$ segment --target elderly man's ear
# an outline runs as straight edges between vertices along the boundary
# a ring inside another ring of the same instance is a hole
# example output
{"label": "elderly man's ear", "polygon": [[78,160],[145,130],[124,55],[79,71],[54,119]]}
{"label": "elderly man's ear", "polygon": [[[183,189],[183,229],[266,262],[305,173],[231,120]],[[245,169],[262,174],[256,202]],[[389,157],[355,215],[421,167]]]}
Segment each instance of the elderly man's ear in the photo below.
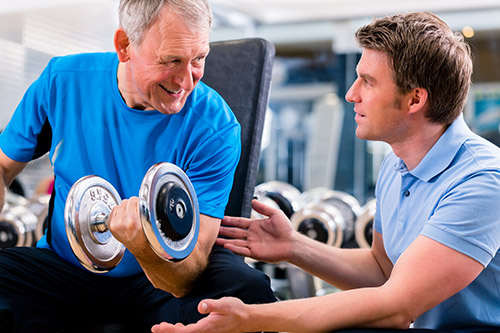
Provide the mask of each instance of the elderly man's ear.
{"label": "elderly man's ear", "polygon": [[124,28],[118,28],[115,33],[114,38],[114,45],[120,62],[127,62],[129,59],[129,46],[131,45],[128,37],[126,33],[123,29]]}

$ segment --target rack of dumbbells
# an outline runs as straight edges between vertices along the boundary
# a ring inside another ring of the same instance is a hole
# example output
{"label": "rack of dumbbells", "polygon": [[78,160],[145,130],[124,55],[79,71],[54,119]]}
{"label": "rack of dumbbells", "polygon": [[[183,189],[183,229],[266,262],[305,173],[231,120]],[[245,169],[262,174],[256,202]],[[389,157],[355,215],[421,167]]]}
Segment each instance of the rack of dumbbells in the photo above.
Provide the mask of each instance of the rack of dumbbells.
{"label": "rack of dumbbells", "polygon": [[[375,213],[375,200],[372,199],[362,204],[353,196],[341,191],[337,191],[326,188],[316,188],[302,192],[290,184],[279,181],[271,181],[257,185],[255,189],[255,196],[262,202],[275,208],[281,209],[290,220],[294,229],[314,239],[330,246],[346,248],[370,248],[372,240],[372,226]],[[335,291],[335,288],[292,265],[286,263],[280,264],[268,264],[257,262],[252,263],[271,277],[273,288],[280,299],[309,297]],[[258,213],[253,211],[252,218],[261,217]]]}
{"label": "rack of dumbbells", "polygon": [[19,246],[33,246],[43,236],[44,225],[47,215],[50,195],[37,195],[31,198],[26,198],[7,189],[5,196],[5,203],[0,215],[0,249]]}

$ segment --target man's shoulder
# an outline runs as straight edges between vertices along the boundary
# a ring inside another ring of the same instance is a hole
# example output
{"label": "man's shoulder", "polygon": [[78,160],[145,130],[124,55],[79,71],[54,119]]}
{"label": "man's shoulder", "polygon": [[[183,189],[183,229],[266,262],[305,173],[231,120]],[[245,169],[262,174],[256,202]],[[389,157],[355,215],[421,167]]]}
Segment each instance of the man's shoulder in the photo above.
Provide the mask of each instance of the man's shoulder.
{"label": "man's shoulder", "polygon": [[473,165],[474,165],[479,169],[494,169],[500,172],[500,148],[494,144],[481,137],[477,135],[473,134],[469,139],[465,141],[462,147],[463,152],[462,157],[469,161]]}
{"label": "man's shoulder", "polygon": [[117,62],[117,58],[116,53],[87,53],[71,54],[52,58],[49,63],[50,68],[52,73],[74,71],[109,71],[113,63]]}
{"label": "man's shoulder", "polygon": [[208,103],[217,104],[221,102],[221,101],[225,102],[221,95],[217,91],[206,84],[200,80],[197,84],[190,96],[192,103]]}
{"label": "man's shoulder", "polygon": [[194,90],[189,97],[185,105],[201,118],[206,119],[211,123],[220,125],[225,124],[234,124],[238,122],[232,110],[223,97],[215,90],[202,82],[199,82]]}

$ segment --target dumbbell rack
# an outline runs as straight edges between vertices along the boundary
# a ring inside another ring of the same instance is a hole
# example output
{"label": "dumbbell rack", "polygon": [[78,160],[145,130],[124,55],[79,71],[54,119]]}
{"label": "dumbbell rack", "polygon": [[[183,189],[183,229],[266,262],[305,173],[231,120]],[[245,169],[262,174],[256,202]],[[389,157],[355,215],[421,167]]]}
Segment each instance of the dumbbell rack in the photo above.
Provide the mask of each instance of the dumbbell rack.
{"label": "dumbbell rack", "polygon": [[34,246],[43,234],[43,229],[48,210],[48,203],[51,195],[44,195],[36,196],[30,199],[24,197],[7,190],[5,197],[5,204],[0,215],[0,249],[19,246]]}
{"label": "dumbbell rack", "polygon": [[[346,193],[325,188],[316,188],[303,192],[286,183],[278,181],[272,181],[257,185],[255,189],[255,196],[262,202],[277,209],[281,209],[290,219],[294,229],[316,240],[332,246],[346,248],[370,248],[372,239],[372,225],[375,212],[375,200],[370,200],[362,206],[353,196]],[[250,264],[270,276],[272,288],[280,299],[310,297],[338,291],[338,289],[288,263],[270,264],[248,260]],[[252,218],[262,218],[257,212],[252,211]]]}

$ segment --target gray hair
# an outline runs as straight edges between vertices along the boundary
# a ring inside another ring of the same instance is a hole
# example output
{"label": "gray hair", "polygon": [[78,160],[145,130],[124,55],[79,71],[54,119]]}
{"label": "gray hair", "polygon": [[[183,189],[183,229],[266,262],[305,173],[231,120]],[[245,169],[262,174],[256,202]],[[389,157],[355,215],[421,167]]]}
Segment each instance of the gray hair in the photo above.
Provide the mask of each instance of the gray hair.
{"label": "gray hair", "polygon": [[194,30],[205,31],[210,30],[212,22],[212,12],[207,0],[120,0],[118,11],[119,11],[119,21],[120,27],[124,29],[130,41],[134,45],[139,46],[143,39],[145,32],[156,20],[163,9],[167,8],[181,17],[186,21],[186,24]]}

